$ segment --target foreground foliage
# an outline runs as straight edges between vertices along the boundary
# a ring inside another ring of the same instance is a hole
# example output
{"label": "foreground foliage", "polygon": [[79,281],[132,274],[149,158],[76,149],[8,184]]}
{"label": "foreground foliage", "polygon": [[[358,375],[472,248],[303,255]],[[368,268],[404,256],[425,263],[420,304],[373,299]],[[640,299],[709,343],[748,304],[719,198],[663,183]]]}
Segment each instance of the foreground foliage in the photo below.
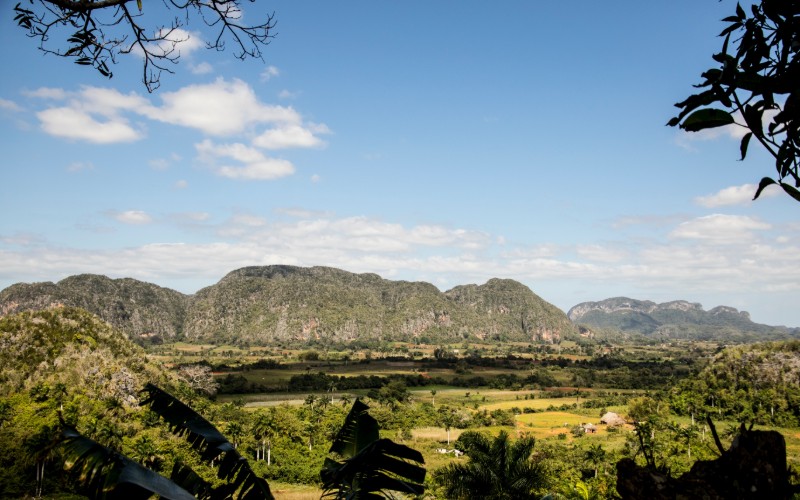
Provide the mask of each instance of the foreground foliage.
{"label": "foreground foliage", "polygon": [[703,81],[697,86],[706,89],[677,104],[681,111],[678,116],[670,120],[668,124],[692,132],[710,128],[735,124],[747,129],[740,143],[741,158],[745,159],[750,141],[755,138],[775,160],[777,180],[767,176],[762,179],[754,197],[757,198],[765,187],[777,183],[795,200],[800,201],[800,177],[798,170],[800,159],[800,96],[800,63],[796,57],[800,47],[800,2],[793,0],[763,0],[750,6],[749,13],[737,3],[735,14],[724,19],[728,26],[720,34],[724,39],[721,51],[712,57],[719,64],[702,74]]}
{"label": "foreground foliage", "polygon": [[357,399],[328,452],[344,460],[339,461],[331,458],[326,458],[321,474],[324,491],[323,497],[340,499],[351,498],[373,498],[393,491],[407,494],[420,495],[425,491],[424,482],[426,471],[420,464],[425,463],[421,453],[406,446],[395,443],[388,439],[380,439],[378,422],[367,413],[368,407]]}

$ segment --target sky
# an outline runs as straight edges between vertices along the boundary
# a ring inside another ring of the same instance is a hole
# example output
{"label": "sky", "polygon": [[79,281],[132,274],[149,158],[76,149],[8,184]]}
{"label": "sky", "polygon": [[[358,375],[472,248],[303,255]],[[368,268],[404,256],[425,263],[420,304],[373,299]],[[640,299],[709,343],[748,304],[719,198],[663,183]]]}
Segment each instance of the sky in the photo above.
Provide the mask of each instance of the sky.
{"label": "sky", "polygon": [[[191,17],[173,74],[163,74],[159,90],[149,94],[141,82],[141,58],[135,54],[119,57],[111,78],[41,51],[14,22],[10,4],[0,9],[0,133],[0,289],[18,282],[56,281],[81,272],[135,278],[191,294],[241,267],[265,265],[330,266],[357,273],[373,272],[387,279],[431,282],[442,290],[495,278],[515,279],[564,311],[579,303],[621,296],[657,302],[688,300],[708,308],[725,305],[749,312],[754,322],[800,327],[796,295],[800,288],[800,205],[774,189],[751,202],[757,181],[774,173],[772,159],[752,145],[747,159],[740,162],[736,127],[690,134],[665,126],[720,48],[721,19],[735,12],[733,1],[701,0],[588,2],[479,1],[259,1],[243,4],[243,20],[255,22],[274,12],[277,28],[261,59],[236,60],[230,44],[224,53],[202,48],[215,34]],[[145,17],[164,23],[160,2],[144,2]]]}

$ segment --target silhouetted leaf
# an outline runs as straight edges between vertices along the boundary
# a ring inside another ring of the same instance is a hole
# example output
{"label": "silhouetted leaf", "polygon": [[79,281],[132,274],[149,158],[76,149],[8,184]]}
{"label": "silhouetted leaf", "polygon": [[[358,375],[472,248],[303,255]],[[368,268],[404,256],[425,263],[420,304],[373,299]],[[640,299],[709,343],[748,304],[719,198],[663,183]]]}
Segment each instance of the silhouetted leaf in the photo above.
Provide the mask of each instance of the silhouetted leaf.
{"label": "silhouetted leaf", "polygon": [[59,447],[64,456],[65,468],[74,475],[85,493],[94,498],[103,499],[107,498],[146,499],[156,494],[165,499],[188,500],[196,498],[176,484],[160,475],[78,433],[72,427],[65,427]]}
{"label": "silhouetted leaf", "polygon": [[797,201],[800,201],[800,191],[794,187],[786,183],[781,182],[780,184],[784,191]]}
{"label": "silhouetted leaf", "polygon": [[760,182],[757,190],[752,200],[756,200],[767,186],[774,184],[776,184],[776,181],[771,178],[765,177],[760,181]]}
{"label": "silhouetted leaf", "polygon": [[746,156],[749,143],[754,133],[750,132],[749,131],[742,139],[740,145],[741,160],[744,160]]}
{"label": "silhouetted leaf", "polygon": [[734,123],[733,117],[727,111],[710,108],[705,108],[694,112],[685,119],[681,125],[681,128],[690,132],[695,132],[700,130],[728,125]]}
{"label": "silhouetted leaf", "polygon": [[[208,462],[217,461],[218,477],[230,483],[221,487],[230,493],[240,487],[238,499],[273,499],[267,482],[252,471],[246,459],[239,454],[231,443],[209,422],[189,407],[168,393],[151,384],[147,384],[142,392],[148,395],[141,405],[149,405],[151,410],[163,417],[174,433],[185,438],[200,454],[202,459]],[[225,498],[216,491],[211,495],[217,498]]]}
{"label": "silhouetted leaf", "polygon": [[342,463],[327,457],[320,475],[325,492],[322,497],[343,498],[382,498],[377,493],[383,491],[396,491],[416,495],[422,494],[425,489],[423,484],[426,473],[425,468],[419,465],[425,462],[422,455],[417,451],[387,439],[378,439],[379,435],[377,421],[367,414],[368,407],[359,400],[356,400],[330,449],[330,453],[335,453],[346,459]]}

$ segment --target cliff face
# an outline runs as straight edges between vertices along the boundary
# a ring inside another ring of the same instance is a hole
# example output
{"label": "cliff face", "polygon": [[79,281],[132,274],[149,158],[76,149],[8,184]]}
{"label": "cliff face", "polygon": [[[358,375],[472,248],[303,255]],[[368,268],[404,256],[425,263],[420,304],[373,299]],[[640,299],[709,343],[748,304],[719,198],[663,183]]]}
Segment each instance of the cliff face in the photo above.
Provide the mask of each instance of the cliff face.
{"label": "cliff face", "polygon": [[568,312],[568,316],[573,323],[599,328],[676,338],[688,338],[739,341],[761,340],[790,338],[800,336],[800,329],[769,326],[752,322],[748,313],[731,307],[721,306],[705,311],[700,304],[680,300],[657,304],[651,301],[643,301],[622,297],[618,297],[596,302],[585,302],[572,307]]}
{"label": "cliff face", "polygon": [[58,304],[84,308],[120,329],[139,342],[185,340],[218,343],[229,342],[268,345],[279,342],[304,343],[311,341],[343,342],[385,340],[434,342],[470,339],[553,342],[577,332],[564,313],[516,281],[493,279],[483,285],[464,285],[443,293],[429,283],[386,280],[374,274],[356,274],[337,269],[322,267],[267,266],[244,268],[231,272],[217,283],[191,296],[132,279],[113,280],[104,276],[82,275],[68,278],[56,283],[16,284],[0,292],[0,314],[39,309]]}

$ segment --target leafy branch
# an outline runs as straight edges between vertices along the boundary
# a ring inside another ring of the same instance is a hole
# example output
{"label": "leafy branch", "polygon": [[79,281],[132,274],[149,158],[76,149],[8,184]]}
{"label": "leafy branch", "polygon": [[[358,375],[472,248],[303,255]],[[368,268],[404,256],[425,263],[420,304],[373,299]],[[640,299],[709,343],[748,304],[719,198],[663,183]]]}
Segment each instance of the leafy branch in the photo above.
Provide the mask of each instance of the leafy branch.
{"label": "leafy branch", "polygon": [[763,0],[758,4],[752,4],[749,15],[738,3],[735,14],[722,20],[729,25],[719,35],[724,38],[722,50],[711,57],[719,64],[701,74],[703,81],[694,87],[707,89],[676,104],[682,111],[667,124],[691,132],[723,126],[735,125],[748,129],[739,146],[742,161],[746,156],[753,137],[775,160],[777,178],[763,177],[753,198],[758,197],[767,186],[777,184],[795,200],[800,201],[800,157],[800,129],[798,123],[800,112],[800,85],[800,68],[796,56],[800,47],[800,1]]}

